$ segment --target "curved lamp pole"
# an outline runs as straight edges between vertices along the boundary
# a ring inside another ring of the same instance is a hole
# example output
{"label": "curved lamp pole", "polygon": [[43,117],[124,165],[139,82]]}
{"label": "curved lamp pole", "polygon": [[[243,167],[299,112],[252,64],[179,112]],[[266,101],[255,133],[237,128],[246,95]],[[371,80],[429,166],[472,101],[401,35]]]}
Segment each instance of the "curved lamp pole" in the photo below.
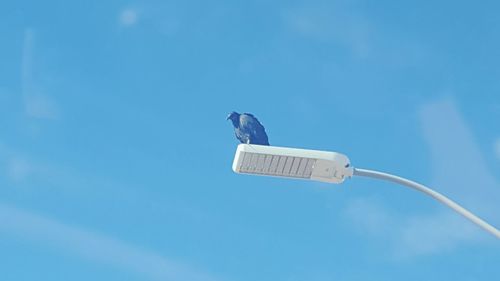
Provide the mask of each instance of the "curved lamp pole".
{"label": "curved lamp pole", "polygon": [[424,193],[432,197],[436,200],[440,202],[454,210],[463,216],[493,235],[500,239],[500,231],[466,209],[462,207],[450,199],[439,193],[423,185],[404,178],[389,174],[381,172],[363,169],[359,169],[355,168],[352,175],[366,177],[384,180],[400,184],[414,189]]}
{"label": "curved lamp pole", "polygon": [[313,180],[332,183],[341,183],[347,178],[354,176],[360,176],[384,180],[412,188],[430,196],[457,212],[500,240],[500,231],[488,223],[445,196],[423,185],[404,178],[386,173],[370,170],[353,168],[347,156],[334,152],[301,149],[271,146],[266,146],[247,144],[240,144],[237,149],[232,168],[237,173]]}

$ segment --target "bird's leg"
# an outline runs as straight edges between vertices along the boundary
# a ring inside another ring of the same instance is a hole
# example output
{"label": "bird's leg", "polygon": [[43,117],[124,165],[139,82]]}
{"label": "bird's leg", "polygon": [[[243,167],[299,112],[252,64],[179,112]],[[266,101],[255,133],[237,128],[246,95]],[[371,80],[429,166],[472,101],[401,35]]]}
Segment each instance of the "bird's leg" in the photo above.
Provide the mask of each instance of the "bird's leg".
{"label": "bird's leg", "polygon": [[250,144],[250,139],[248,138],[246,143],[249,144]]}

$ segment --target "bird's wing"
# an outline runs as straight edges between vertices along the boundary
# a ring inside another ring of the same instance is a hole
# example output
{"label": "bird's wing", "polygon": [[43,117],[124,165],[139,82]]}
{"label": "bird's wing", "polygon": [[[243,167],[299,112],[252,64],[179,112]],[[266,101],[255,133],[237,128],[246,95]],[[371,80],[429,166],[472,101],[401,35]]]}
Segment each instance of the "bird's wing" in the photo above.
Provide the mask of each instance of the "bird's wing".
{"label": "bird's wing", "polygon": [[252,136],[256,138],[258,138],[264,143],[268,143],[268,139],[267,135],[263,126],[254,115],[247,113],[245,113],[240,115],[240,130],[247,132]]}
{"label": "bird's wing", "polygon": [[257,119],[256,117],[251,114],[245,113],[240,115],[240,129],[241,129],[245,131],[254,135],[258,134],[259,129],[262,128],[263,130],[263,127]]}

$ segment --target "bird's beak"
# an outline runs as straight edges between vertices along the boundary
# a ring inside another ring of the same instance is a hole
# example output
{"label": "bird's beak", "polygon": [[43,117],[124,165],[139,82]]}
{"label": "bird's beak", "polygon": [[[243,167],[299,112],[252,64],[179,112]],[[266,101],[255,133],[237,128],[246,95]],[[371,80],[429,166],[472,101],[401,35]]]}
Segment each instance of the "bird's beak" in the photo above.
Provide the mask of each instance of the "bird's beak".
{"label": "bird's beak", "polygon": [[226,119],[227,120],[229,120],[231,115],[232,114],[229,114]]}

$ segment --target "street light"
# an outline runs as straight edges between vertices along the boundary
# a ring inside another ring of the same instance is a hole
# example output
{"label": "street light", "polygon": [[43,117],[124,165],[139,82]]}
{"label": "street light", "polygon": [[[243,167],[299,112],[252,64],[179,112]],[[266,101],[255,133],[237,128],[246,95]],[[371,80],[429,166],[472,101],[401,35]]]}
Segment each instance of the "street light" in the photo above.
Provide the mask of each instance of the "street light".
{"label": "street light", "polygon": [[256,175],[282,177],[327,182],[340,184],[347,178],[354,176],[361,176],[384,180],[400,184],[414,189],[429,195],[438,201],[453,209],[460,214],[496,237],[500,240],[500,231],[480,218],[443,195],[423,185],[401,177],[381,172],[356,168],[352,167],[347,156],[339,153],[322,151],[248,144],[240,144],[237,148],[232,168],[234,172],[238,173]]}

